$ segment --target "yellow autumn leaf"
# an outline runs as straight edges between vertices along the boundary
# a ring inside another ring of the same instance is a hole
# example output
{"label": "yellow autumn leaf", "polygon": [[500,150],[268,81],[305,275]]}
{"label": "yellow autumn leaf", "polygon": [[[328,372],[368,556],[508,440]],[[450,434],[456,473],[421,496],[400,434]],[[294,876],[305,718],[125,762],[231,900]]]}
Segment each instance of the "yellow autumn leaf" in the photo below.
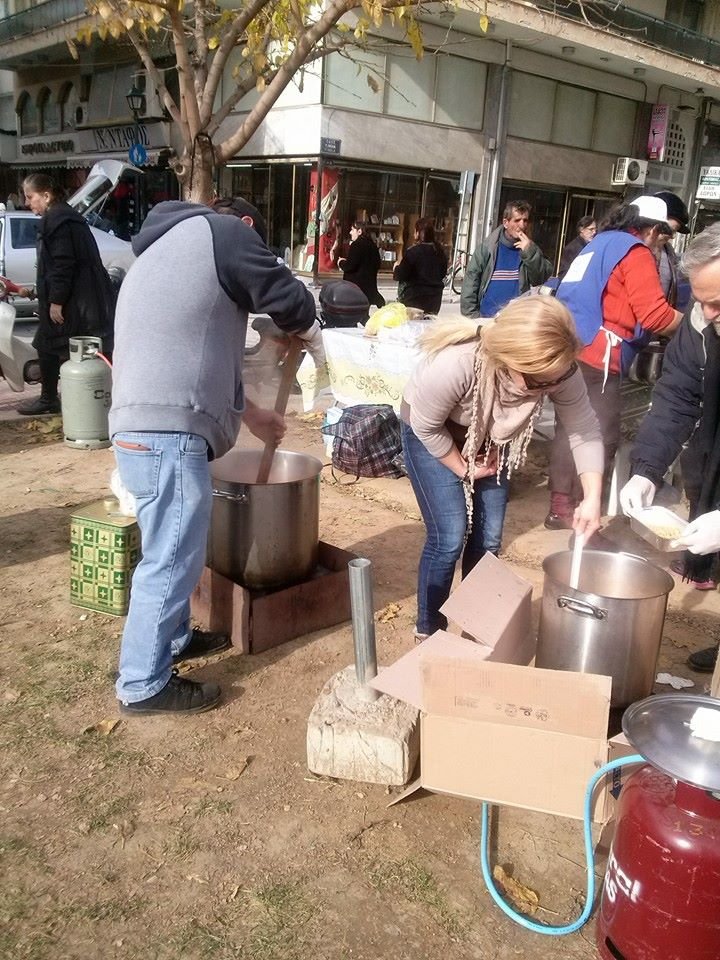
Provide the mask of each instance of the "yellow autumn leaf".
{"label": "yellow autumn leaf", "polygon": [[219,39],[217,36],[209,37],[208,44],[208,49],[215,50],[219,45]]}
{"label": "yellow autumn leaf", "polygon": [[156,6],[154,6],[151,12],[151,16],[153,20],[156,24],[160,24],[164,18],[164,14],[163,10]]}
{"label": "yellow autumn leaf", "polygon": [[479,19],[479,25],[480,29],[483,33],[487,33],[489,26],[489,17],[486,15],[481,15]]}
{"label": "yellow autumn leaf", "polygon": [[256,84],[256,89],[260,94],[265,90],[266,86],[266,82],[264,77],[258,77]]}

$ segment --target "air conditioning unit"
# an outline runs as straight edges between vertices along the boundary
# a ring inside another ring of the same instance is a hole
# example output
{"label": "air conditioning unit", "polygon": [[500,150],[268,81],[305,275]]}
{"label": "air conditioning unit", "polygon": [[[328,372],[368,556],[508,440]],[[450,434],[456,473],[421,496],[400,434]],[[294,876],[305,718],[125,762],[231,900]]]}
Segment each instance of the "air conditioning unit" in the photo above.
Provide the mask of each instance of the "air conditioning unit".
{"label": "air conditioning unit", "polygon": [[[163,119],[166,115],[161,99],[145,71],[142,71],[134,76],[133,81],[138,90],[143,93],[145,99],[144,108],[139,117],[143,119]],[[165,71],[159,71],[163,75]]]}
{"label": "air conditioning unit", "polygon": [[631,185],[640,186],[644,185],[646,180],[648,167],[648,161],[626,157],[619,157],[615,162],[612,173],[611,182],[612,185]]}

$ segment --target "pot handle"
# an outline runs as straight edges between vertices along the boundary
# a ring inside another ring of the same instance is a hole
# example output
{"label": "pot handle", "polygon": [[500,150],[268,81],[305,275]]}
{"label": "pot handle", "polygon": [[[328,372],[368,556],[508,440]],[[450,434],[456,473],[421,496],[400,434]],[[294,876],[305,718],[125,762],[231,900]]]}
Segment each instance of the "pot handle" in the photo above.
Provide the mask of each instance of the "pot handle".
{"label": "pot handle", "polygon": [[211,496],[237,503],[248,503],[248,497],[247,493],[231,493],[226,491],[218,490],[213,488]]}
{"label": "pot handle", "polygon": [[557,605],[562,609],[566,609],[584,616],[588,616],[601,621],[607,619],[608,611],[598,607],[586,601],[566,596],[560,596],[557,600]]}

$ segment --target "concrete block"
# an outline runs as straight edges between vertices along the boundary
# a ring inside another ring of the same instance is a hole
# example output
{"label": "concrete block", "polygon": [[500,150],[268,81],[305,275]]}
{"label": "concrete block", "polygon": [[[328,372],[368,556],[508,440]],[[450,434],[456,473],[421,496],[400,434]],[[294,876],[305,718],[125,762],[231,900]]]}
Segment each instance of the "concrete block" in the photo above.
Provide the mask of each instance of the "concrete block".
{"label": "concrete block", "polygon": [[308,720],[307,737],[308,768],[316,774],[355,781],[391,785],[402,785],[410,781],[419,753],[419,711],[408,704],[384,694],[372,702],[365,700],[356,679],[354,665],[332,676],[323,687]]}

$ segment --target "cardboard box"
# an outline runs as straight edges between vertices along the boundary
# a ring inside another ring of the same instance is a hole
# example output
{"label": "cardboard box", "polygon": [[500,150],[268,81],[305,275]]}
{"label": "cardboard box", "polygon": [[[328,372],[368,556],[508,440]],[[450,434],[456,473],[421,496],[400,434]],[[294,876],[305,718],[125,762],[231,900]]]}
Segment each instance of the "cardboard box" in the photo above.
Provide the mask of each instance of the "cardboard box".
{"label": "cardboard box", "polygon": [[191,599],[191,613],[206,629],[229,633],[237,653],[258,653],[311,632],[349,620],[351,615],[350,604],[348,562],[356,558],[354,554],[321,541],[319,545],[319,565],[311,578],[303,582],[265,592],[249,590],[207,567]]}
{"label": "cardboard box", "polygon": [[[581,819],[587,781],[612,756],[627,753],[630,748],[607,742],[611,689],[611,677],[528,667],[534,651],[530,601],[532,588],[495,557],[487,554],[451,596],[443,611],[478,641],[439,631],[387,669],[383,669],[371,685],[422,710],[420,776],[397,800],[421,789]],[[610,790],[617,782],[597,792],[592,817],[597,822],[605,822],[612,813],[613,801]]]}
{"label": "cardboard box", "polygon": [[71,517],[70,542],[71,567],[70,580],[70,601],[74,605],[116,616],[124,616],[128,611],[132,573],[140,557],[140,535],[136,519],[120,515],[117,501],[109,499],[96,502],[78,509]]}

